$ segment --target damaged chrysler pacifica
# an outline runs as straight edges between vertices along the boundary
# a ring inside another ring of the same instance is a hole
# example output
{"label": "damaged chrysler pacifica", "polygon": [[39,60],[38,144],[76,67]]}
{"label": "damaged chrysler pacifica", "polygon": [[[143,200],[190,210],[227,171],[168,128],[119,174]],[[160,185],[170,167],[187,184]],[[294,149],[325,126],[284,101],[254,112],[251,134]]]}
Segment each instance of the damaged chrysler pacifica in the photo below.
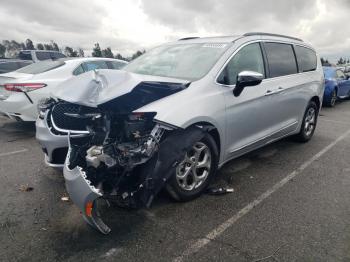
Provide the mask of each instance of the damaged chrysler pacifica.
{"label": "damaged chrysler pacifica", "polygon": [[63,148],[66,188],[73,202],[80,208],[86,221],[106,235],[111,229],[101,219],[98,203],[102,200],[113,201],[120,206],[134,208],[149,207],[159,191],[165,188],[176,201],[188,201],[200,195],[206,188],[216,172],[225,162],[284,137],[293,135],[302,143],[310,140],[315,130],[324,88],[322,68],[318,56],[312,47],[299,39],[285,36],[262,33],[249,33],[241,36],[209,38],[187,38],[155,48],[132,62],[121,71],[100,70],[87,73],[65,82],[53,98],[40,105],[40,113],[37,123],[37,137],[45,153],[53,150],[61,139],[68,140]]}

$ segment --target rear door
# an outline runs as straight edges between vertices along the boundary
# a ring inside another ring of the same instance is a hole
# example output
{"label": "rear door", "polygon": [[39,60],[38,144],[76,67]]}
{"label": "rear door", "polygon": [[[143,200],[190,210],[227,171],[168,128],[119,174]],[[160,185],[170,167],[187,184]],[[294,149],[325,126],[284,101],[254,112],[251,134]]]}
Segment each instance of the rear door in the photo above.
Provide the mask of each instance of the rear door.
{"label": "rear door", "polygon": [[288,43],[272,42],[265,42],[264,45],[269,68],[269,79],[267,80],[269,84],[269,88],[266,95],[270,96],[272,101],[275,113],[270,116],[273,117],[271,129],[274,139],[284,136],[296,130],[300,120],[301,115],[303,115],[307,102],[307,94],[303,91],[304,85],[308,83],[308,80],[300,74],[298,74],[298,68],[295,53],[292,45]]}

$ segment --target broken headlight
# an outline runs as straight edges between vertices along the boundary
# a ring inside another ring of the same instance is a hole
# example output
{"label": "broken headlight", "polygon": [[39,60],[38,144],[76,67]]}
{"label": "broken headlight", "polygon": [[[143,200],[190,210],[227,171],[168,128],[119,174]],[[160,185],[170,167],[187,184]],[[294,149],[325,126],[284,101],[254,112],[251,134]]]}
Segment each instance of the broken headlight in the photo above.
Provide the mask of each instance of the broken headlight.
{"label": "broken headlight", "polygon": [[56,102],[54,99],[50,98],[47,98],[39,100],[37,107],[38,113],[40,119],[44,119],[46,111],[52,107]]}

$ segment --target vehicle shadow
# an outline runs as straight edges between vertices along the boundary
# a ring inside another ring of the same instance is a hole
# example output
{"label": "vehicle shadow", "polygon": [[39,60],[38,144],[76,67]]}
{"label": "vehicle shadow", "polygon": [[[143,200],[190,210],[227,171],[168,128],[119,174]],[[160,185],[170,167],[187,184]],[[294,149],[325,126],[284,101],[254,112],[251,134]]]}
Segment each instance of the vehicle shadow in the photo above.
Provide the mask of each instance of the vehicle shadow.
{"label": "vehicle shadow", "polygon": [[35,122],[18,122],[13,120],[2,118],[0,120],[0,133],[2,137],[6,137],[6,142],[13,142],[18,140],[30,138],[35,136]]}

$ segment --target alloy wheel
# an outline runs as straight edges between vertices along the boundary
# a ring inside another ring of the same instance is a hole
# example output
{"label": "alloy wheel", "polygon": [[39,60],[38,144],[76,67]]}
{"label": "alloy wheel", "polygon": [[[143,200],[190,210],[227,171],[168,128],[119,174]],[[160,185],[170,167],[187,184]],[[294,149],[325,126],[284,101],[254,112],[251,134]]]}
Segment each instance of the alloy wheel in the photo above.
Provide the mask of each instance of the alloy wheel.
{"label": "alloy wheel", "polygon": [[177,166],[176,171],[176,179],[178,184],[182,189],[186,191],[190,191],[195,189],[202,185],[208,177],[210,170],[212,162],[211,152],[208,146],[202,142],[197,142],[190,151],[186,153],[184,160]]}
{"label": "alloy wheel", "polygon": [[304,131],[306,136],[310,136],[314,130],[316,123],[316,112],[315,108],[311,107],[310,107],[307,112],[305,118]]}

